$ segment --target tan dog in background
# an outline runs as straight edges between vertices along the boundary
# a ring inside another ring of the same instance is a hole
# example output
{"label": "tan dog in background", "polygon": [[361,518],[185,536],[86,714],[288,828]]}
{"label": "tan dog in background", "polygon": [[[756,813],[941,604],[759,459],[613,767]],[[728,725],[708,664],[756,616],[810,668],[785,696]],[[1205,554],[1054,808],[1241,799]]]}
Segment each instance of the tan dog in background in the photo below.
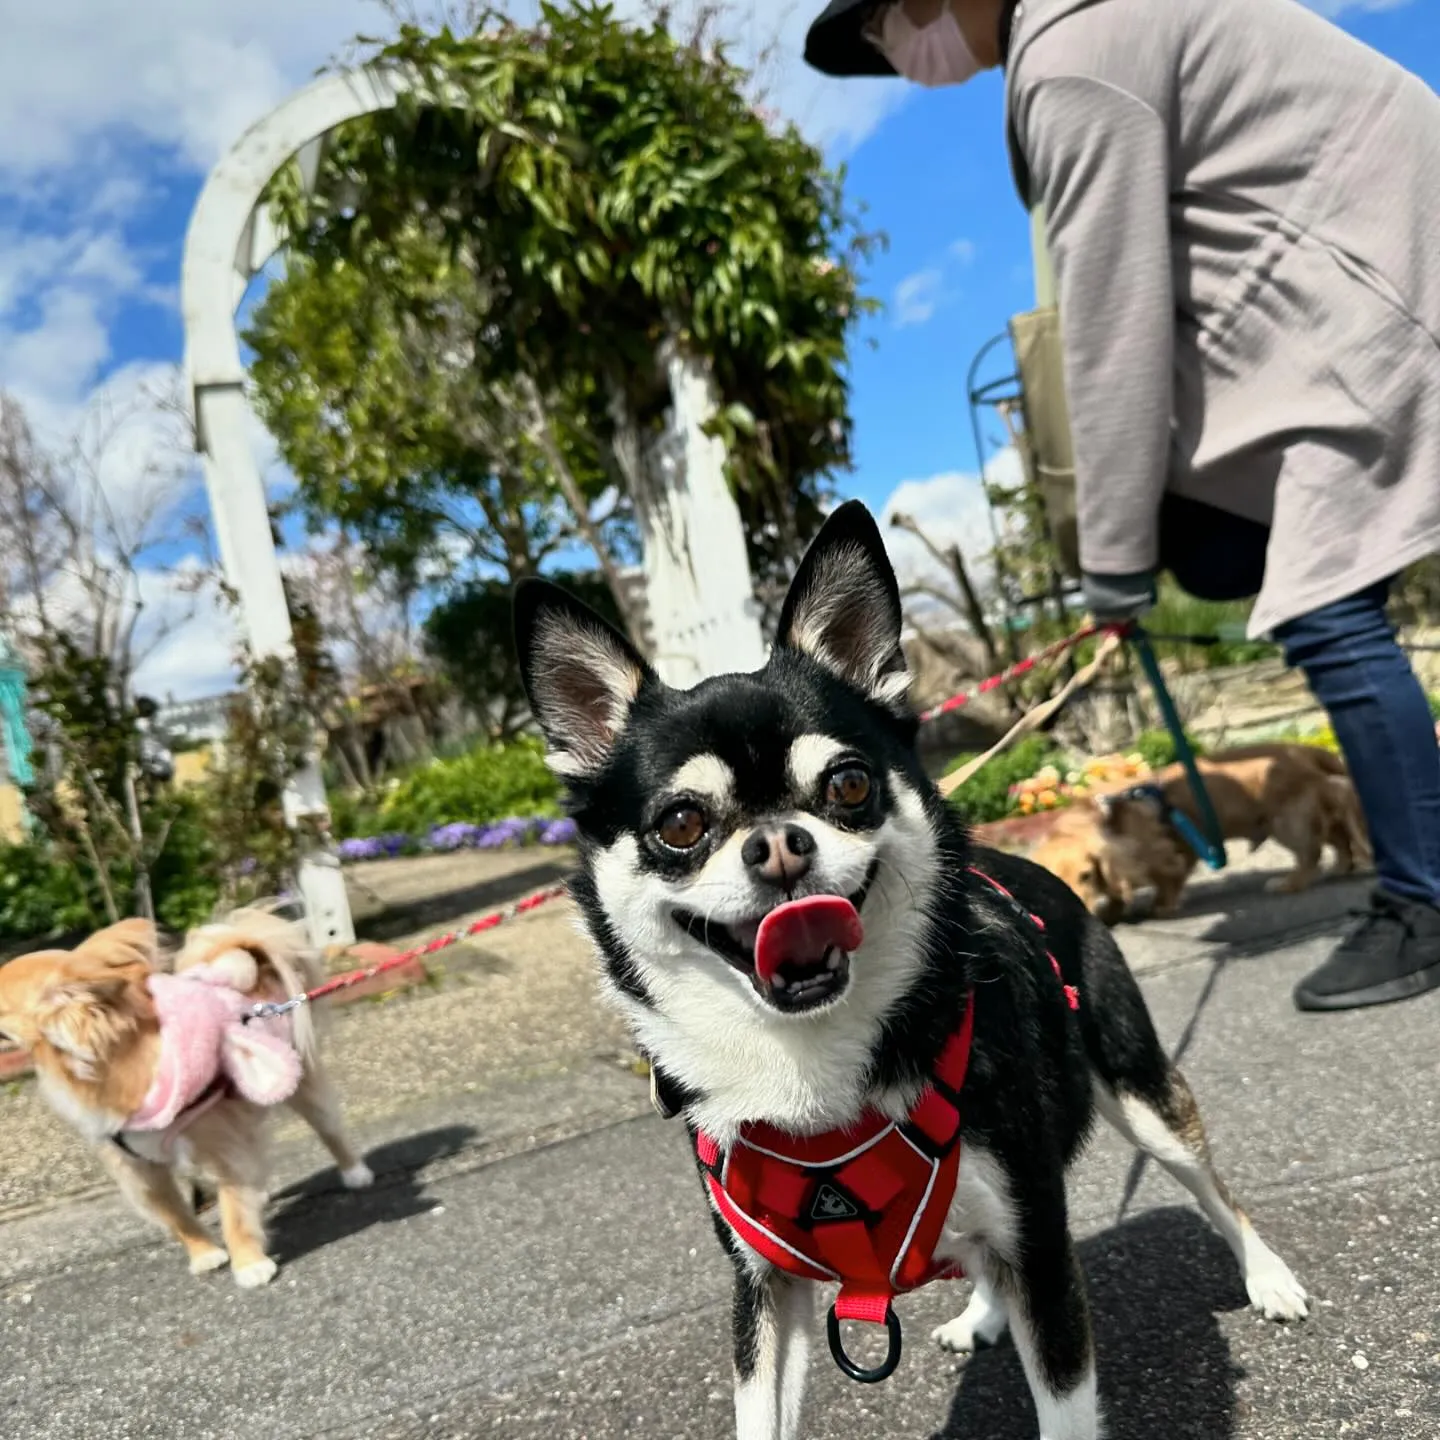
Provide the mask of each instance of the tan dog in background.
{"label": "tan dog in background", "polygon": [[[161,1027],[148,981],[157,973],[157,938],[151,923],[130,919],[98,932],[73,951],[38,951],[0,966],[0,1032],[31,1051],[42,1094],[54,1109],[97,1146],[98,1157],[138,1211],[166,1228],[185,1249],[196,1275],[230,1263],[237,1283],[248,1289],[268,1283],[277,1264],[266,1252],[262,1216],[269,1179],[267,1111],[218,1082],[203,1104],[162,1132],[127,1130],[125,1122],[140,1110],[161,1070]],[[243,992],[253,1001],[278,1000],[311,987],[322,978],[318,957],[309,949],[301,927],[260,909],[247,909],[190,933],[175,962],[176,975],[198,966],[229,963],[254,980]],[[310,1124],[330,1152],[350,1189],[369,1185],[374,1178],[347,1137],[334,1090],[319,1060],[309,1006],[293,1011],[289,1042],[300,1057],[300,1082],[286,1103]],[[202,1175],[216,1183],[223,1249],[205,1232],[177,1182],[177,1173]]]}
{"label": "tan dog in background", "polygon": [[[1299,893],[1315,883],[1326,844],[1335,851],[1334,874],[1344,874],[1371,863],[1370,846],[1359,802],[1342,761],[1320,747],[1279,743],[1236,748],[1199,759],[1198,765],[1226,840],[1249,840],[1252,850],[1272,838],[1295,855],[1295,869],[1271,885],[1282,893]],[[1100,919],[1113,924],[1130,910],[1139,891],[1153,890],[1155,915],[1172,915],[1199,859],[1168,816],[1177,810],[1204,832],[1184,768],[1177,763],[1157,773],[1152,782],[1162,793],[1165,805],[1125,788],[1091,798],[1065,812],[1030,857],[1066,882]]]}

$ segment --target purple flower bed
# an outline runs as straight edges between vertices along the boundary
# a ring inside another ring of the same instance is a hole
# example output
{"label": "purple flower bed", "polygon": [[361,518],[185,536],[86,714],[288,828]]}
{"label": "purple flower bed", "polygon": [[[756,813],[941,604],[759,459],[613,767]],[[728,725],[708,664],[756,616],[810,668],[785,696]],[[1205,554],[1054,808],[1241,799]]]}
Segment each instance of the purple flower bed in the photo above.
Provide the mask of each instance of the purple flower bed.
{"label": "purple flower bed", "polygon": [[542,817],[513,817],[483,825],[457,822],[432,827],[427,835],[419,836],[398,832],[349,839],[339,842],[338,853],[342,863],[386,859],[408,854],[447,853],[462,849],[492,850],[533,843],[545,846],[564,846],[574,842],[576,831],[573,820]]}

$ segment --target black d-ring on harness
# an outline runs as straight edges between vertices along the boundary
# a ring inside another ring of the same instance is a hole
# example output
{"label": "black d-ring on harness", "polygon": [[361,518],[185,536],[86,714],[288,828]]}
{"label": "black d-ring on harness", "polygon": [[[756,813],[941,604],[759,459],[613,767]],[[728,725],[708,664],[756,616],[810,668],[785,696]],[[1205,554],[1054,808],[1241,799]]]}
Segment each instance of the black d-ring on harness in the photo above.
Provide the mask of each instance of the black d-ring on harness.
{"label": "black d-ring on harness", "polygon": [[849,1356],[844,1347],[836,1306],[832,1304],[827,1315],[827,1338],[830,1351],[838,1367],[849,1378],[860,1383],[875,1384],[888,1379],[898,1366],[902,1352],[902,1333],[900,1321],[892,1305],[887,1305],[884,1317],[888,1340],[888,1350],[885,1358],[879,1366],[869,1369],[857,1365]]}

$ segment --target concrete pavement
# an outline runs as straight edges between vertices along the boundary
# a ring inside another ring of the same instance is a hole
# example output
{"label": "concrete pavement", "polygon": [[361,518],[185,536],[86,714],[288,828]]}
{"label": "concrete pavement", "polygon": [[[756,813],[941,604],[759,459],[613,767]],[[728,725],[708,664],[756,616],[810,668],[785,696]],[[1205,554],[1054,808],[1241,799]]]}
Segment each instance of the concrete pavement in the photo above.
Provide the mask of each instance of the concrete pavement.
{"label": "concrete pavement", "polygon": [[[728,1279],[679,1130],[648,1113],[643,1081],[593,1052],[557,1074],[536,1070],[475,1092],[451,1085],[360,1121],[381,1179],[372,1193],[344,1194],[310,1141],[287,1143],[272,1224],[284,1270],[269,1291],[242,1294],[224,1273],[192,1280],[176,1252],[105,1193],[0,1222],[0,1434],[38,1440],[102,1437],[503,1437],[507,1440],[721,1440],[731,1434],[727,1344]],[[1072,1199],[1095,1315],[1111,1440],[1306,1440],[1337,1436],[1435,1437],[1440,1421],[1440,997],[1352,1015],[1301,1017],[1289,1006],[1289,986],[1323,955],[1343,910],[1364,888],[1336,883],[1298,900],[1264,897],[1248,871],[1198,891],[1185,919],[1123,932],[1167,1043],[1178,1049],[1209,1123],[1218,1163],[1262,1230],[1316,1296],[1312,1320],[1287,1330],[1251,1316],[1229,1255],[1168,1177],[1137,1170],[1124,1146],[1103,1133],[1073,1179]],[[857,1388],[817,1356],[805,1434],[815,1440],[868,1435],[1033,1440],[1034,1419],[1013,1348],[982,1352],[963,1370],[929,1348],[928,1330],[962,1306],[966,1287],[954,1284],[902,1300],[906,1358],[886,1386]]]}

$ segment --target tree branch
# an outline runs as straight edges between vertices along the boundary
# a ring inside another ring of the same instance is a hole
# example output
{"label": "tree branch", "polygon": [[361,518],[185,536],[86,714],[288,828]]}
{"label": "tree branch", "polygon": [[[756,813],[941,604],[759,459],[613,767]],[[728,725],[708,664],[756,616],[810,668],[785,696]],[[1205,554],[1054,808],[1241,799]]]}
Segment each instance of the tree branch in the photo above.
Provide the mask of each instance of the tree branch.
{"label": "tree branch", "polygon": [[649,651],[622,578],[608,547],[592,519],[580,488],[561,451],[553,430],[545,404],[532,377],[522,373],[519,383],[531,416],[534,439],[548,462],[580,532],[595,553],[602,572],[632,640],[643,655]]}

